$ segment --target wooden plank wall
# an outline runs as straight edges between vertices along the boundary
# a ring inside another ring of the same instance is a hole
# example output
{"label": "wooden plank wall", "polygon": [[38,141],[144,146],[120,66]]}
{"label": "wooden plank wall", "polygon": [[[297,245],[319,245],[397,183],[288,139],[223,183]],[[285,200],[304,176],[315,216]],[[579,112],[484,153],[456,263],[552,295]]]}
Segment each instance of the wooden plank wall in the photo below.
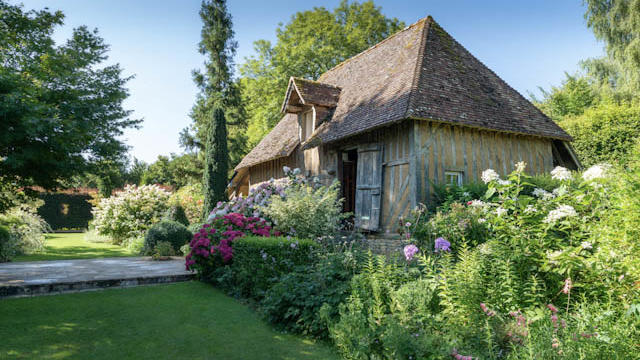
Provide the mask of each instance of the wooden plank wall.
{"label": "wooden plank wall", "polygon": [[415,203],[415,191],[412,195],[411,187],[415,185],[410,174],[410,162],[413,146],[412,138],[413,125],[411,121],[406,121],[401,123],[372,131],[362,135],[351,138],[346,141],[334,145],[333,149],[356,147],[360,144],[375,143],[382,144],[383,157],[382,178],[382,189],[381,193],[382,199],[380,213],[380,232],[394,232],[397,228],[399,218],[408,216],[410,210]]}
{"label": "wooden plank wall", "polygon": [[420,120],[414,120],[414,141],[416,148],[416,186],[418,201],[423,202],[428,201],[431,188],[429,180],[437,184],[444,183],[444,171],[463,171],[463,182],[481,182],[481,172],[489,168],[493,169],[503,176],[513,171],[515,162],[523,161],[527,163],[526,172],[530,174],[537,174],[550,171],[553,165],[551,140],[530,136],[493,132]]}
{"label": "wooden plank wall", "polygon": [[272,178],[277,179],[285,177],[282,167],[287,166],[293,169],[293,168],[297,167],[295,156],[296,152],[294,151],[290,156],[277,159],[255,165],[249,169],[249,184],[251,188],[263,182],[268,181]]}

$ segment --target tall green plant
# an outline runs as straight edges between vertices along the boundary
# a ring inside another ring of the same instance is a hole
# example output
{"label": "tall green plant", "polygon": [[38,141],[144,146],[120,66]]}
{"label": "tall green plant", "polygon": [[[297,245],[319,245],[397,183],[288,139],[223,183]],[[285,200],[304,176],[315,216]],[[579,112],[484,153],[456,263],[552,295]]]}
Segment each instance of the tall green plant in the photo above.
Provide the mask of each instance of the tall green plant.
{"label": "tall green plant", "polygon": [[203,179],[205,196],[204,200],[203,217],[206,218],[219,201],[223,201],[227,198],[225,194],[227,183],[227,178],[229,165],[228,160],[227,133],[224,112],[219,108],[214,109],[214,120],[211,126],[206,149],[205,168]]}

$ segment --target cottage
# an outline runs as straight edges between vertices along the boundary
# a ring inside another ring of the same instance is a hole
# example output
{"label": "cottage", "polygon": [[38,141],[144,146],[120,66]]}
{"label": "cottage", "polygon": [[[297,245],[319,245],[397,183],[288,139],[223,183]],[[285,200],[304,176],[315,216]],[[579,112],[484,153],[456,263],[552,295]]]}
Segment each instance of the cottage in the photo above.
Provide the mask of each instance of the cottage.
{"label": "cottage", "polygon": [[512,171],[516,162],[525,161],[529,173],[548,172],[558,164],[575,170],[579,165],[570,145],[571,137],[550,119],[478,60],[438,25],[431,17],[427,17],[329,70],[314,81],[292,77],[284,98],[281,121],[238,165],[230,186],[232,195],[246,194],[251,187],[269,179],[283,177],[282,166],[299,167],[307,175],[320,177],[325,182],[336,178],[341,182],[346,211],[354,212],[357,227],[374,232],[394,232],[399,218],[420,202],[428,203],[433,184],[461,184],[479,180],[483,169],[491,168],[504,175]]}

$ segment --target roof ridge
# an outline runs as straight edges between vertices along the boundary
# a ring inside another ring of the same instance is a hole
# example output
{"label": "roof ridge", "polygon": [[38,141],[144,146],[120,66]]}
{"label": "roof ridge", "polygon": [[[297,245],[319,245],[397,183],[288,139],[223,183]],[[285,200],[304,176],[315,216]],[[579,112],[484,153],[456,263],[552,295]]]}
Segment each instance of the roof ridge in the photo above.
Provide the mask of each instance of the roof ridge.
{"label": "roof ridge", "polygon": [[326,83],[315,80],[313,80],[297,77],[292,76],[290,77],[294,79],[294,83],[297,80],[309,82],[322,85],[329,87],[335,88],[337,89],[341,89],[340,87]]}
{"label": "roof ridge", "polygon": [[424,59],[424,54],[426,50],[428,33],[430,28],[431,24],[435,22],[431,16],[428,15],[426,23],[422,30],[418,52],[415,66],[412,78],[412,84],[409,93],[409,97],[407,101],[407,106],[404,114],[405,118],[409,116],[409,112],[412,107],[415,97],[414,95],[418,88],[419,81],[422,73],[421,69],[423,65]]}
{"label": "roof ridge", "polygon": [[347,63],[354,59],[359,57],[378,47],[382,44],[404,32],[405,32],[412,28],[417,26],[422,23],[428,22],[432,22],[433,18],[429,15],[425,17],[418,20],[412,24],[399,31],[398,31],[377,43],[362,51],[348,58],[337,64],[331,68],[322,73],[318,79],[322,78],[322,76]]}

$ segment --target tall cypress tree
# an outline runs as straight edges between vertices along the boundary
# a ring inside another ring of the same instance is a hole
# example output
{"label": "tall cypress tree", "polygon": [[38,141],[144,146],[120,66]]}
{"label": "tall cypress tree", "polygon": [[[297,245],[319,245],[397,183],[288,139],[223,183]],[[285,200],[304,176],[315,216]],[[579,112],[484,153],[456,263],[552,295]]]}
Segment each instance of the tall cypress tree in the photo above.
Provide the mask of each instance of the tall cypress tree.
{"label": "tall cypress tree", "polygon": [[216,206],[217,202],[226,200],[225,192],[227,184],[227,178],[229,166],[228,159],[227,136],[226,122],[223,110],[219,106],[214,109],[213,121],[211,124],[206,145],[205,167],[203,176],[203,180],[205,192],[204,203],[204,217],[206,218],[214,207]]}

